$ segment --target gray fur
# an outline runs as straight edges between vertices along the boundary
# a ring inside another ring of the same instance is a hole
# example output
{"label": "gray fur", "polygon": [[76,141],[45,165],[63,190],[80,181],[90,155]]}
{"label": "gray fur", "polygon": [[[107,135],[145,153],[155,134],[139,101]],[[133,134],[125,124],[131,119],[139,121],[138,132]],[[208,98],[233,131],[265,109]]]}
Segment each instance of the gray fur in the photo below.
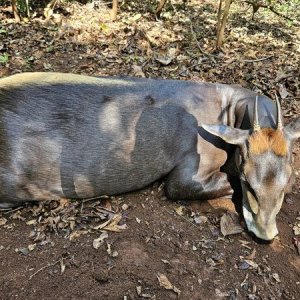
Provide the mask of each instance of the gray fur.
{"label": "gray fur", "polygon": [[[240,87],[220,84],[199,83],[188,81],[161,80],[128,78],[100,78],[58,73],[24,73],[0,79],[0,206],[4,207],[17,205],[25,201],[64,198],[85,198],[124,193],[142,188],[162,177],[166,177],[166,193],[172,199],[210,199],[218,197],[231,197],[233,192],[229,179],[234,172],[228,168],[221,172],[220,168],[234,156],[234,149],[215,136],[202,129],[200,124],[217,124],[244,129],[251,128],[253,118],[252,113],[256,94]],[[259,118],[261,127],[274,127],[276,111],[274,103],[266,97],[259,96]]]}

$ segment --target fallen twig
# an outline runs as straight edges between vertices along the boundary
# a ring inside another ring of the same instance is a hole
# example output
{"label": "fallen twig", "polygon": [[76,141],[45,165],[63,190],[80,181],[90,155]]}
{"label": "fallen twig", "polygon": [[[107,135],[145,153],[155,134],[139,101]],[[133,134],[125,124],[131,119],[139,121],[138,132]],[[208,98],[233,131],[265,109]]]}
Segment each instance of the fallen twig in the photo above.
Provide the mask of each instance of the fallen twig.
{"label": "fallen twig", "polygon": [[0,213],[1,212],[4,214],[8,214],[19,210],[23,208],[25,206],[20,206],[18,207],[13,209],[9,208],[5,209],[0,209]]}
{"label": "fallen twig", "polygon": [[99,196],[90,198],[86,198],[82,200],[82,203],[84,203],[94,200],[109,199],[110,197],[106,195],[102,195],[104,196]]}
{"label": "fallen twig", "polygon": [[272,55],[262,58],[251,60],[242,60],[245,62],[249,63],[261,61],[269,59],[273,57],[275,55]]}
{"label": "fallen twig", "polygon": [[199,65],[203,64],[203,62],[198,63],[191,65],[193,66],[185,67],[187,68],[178,73],[178,76],[182,75],[182,74],[188,70],[189,70]]}
{"label": "fallen twig", "polygon": [[193,27],[191,23],[190,26],[190,28],[193,39],[194,39],[197,46],[197,47],[202,54],[207,56],[213,59],[215,63],[214,57],[218,57],[217,56],[210,53],[205,52],[200,45],[196,37],[196,34],[194,30],[193,31]]}
{"label": "fallen twig", "polygon": [[41,268],[34,273],[29,277],[29,281],[30,280],[36,275],[40,272],[49,267],[54,266],[62,261],[61,260],[60,258],[59,260],[58,260],[55,262],[51,264],[49,264]]}
{"label": "fallen twig", "polygon": [[264,4],[251,1],[246,0],[245,2],[248,4],[254,6],[252,7],[256,7],[256,11],[254,11],[254,13],[260,8],[268,9],[278,16],[288,20],[295,23],[297,26],[298,24],[298,22],[291,18],[277,11],[274,6],[267,4],[269,5],[264,5]]}

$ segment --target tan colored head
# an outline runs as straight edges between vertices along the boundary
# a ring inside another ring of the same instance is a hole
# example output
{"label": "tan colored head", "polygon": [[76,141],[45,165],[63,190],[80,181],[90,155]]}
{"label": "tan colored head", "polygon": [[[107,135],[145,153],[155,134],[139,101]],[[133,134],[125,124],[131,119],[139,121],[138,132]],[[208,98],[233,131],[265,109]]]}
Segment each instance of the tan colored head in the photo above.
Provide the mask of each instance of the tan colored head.
{"label": "tan colored head", "polygon": [[253,233],[260,239],[271,242],[278,233],[276,222],[276,217],[281,208],[285,192],[292,180],[293,171],[292,166],[292,158],[291,153],[292,141],[300,137],[300,117],[295,119],[285,127],[283,126],[279,101],[276,98],[277,106],[277,124],[275,129],[271,128],[260,128],[258,120],[257,105],[257,98],[255,102],[253,128],[250,130],[243,130],[230,127],[223,125],[204,125],[203,128],[213,134],[220,137],[225,141],[239,146],[239,152],[238,167],[240,171],[240,177],[243,194],[243,214],[249,231]]}

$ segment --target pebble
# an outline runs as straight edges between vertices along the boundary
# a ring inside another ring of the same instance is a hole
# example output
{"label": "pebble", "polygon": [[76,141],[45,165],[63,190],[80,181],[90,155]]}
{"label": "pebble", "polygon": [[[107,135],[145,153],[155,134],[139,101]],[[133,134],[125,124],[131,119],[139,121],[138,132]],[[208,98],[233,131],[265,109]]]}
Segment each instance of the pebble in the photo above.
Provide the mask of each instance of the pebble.
{"label": "pebble", "polygon": [[238,268],[242,270],[246,270],[249,269],[250,265],[246,262],[245,261],[241,262],[238,266]]}

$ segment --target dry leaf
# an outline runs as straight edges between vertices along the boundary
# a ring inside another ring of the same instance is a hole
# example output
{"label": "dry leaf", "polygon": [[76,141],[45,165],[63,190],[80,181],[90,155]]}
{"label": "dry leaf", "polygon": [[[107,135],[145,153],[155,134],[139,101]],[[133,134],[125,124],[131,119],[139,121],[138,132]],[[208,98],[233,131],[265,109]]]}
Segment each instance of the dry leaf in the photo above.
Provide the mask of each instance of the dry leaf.
{"label": "dry leaf", "polygon": [[259,268],[258,267],[258,264],[253,261],[248,259],[244,259],[244,262],[248,263],[247,264],[255,269]]}
{"label": "dry leaf", "polygon": [[164,274],[158,273],[157,277],[160,285],[161,286],[168,290],[172,290],[179,295],[180,295],[181,291],[173,285],[171,283],[168,279]]}
{"label": "dry leaf", "polygon": [[216,296],[222,298],[226,298],[230,296],[230,294],[225,292],[221,292],[220,290],[216,288],[215,290]]}
{"label": "dry leaf", "polygon": [[293,238],[293,241],[296,248],[298,252],[298,255],[300,255],[300,240],[297,238]]}
{"label": "dry leaf", "polygon": [[156,58],[157,61],[161,63],[161,64],[165,66],[169,65],[172,61],[173,59],[170,57],[164,56],[160,56]]}
{"label": "dry leaf", "polygon": [[247,279],[248,281],[249,274],[247,273],[244,279],[240,285],[242,287],[246,285],[247,283]]}
{"label": "dry leaf", "polygon": [[255,258],[256,253],[256,249],[253,249],[250,255],[249,255],[244,258],[251,260]]}
{"label": "dry leaf", "polygon": [[145,78],[146,77],[143,71],[141,66],[135,65],[132,66],[133,74],[134,76],[141,77]]}
{"label": "dry leaf", "polygon": [[179,216],[183,216],[184,214],[185,207],[184,206],[180,206],[176,208],[174,208],[174,210]]}
{"label": "dry leaf", "polygon": [[127,225],[126,224],[120,225],[117,224],[121,221],[122,217],[122,215],[120,214],[115,214],[111,219],[93,228],[93,229],[97,230],[100,229],[104,229],[108,231],[119,232],[120,232],[123,230],[127,229]]}
{"label": "dry leaf", "polygon": [[89,232],[86,230],[82,230],[80,231],[75,231],[70,234],[69,239],[71,241],[75,240],[77,238],[82,235],[86,234]]}
{"label": "dry leaf", "polygon": [[142,16],[141,14],[136,14],[136,15],[132,17],[132,21],[136,21],[140,19]]}
{"label": "dry leaf", "polygon": [[162,259],[160,260],[165,264],[171,265],[170,264],[170,262],[168,260]]}
{"label": "dry leaf", "polygon": [[37,221],[36,219],[33,219],[25,223],[28,225],[34,225],[38,222]]}
{"label": "dry leaf", "polygon": [[136,289],[138,295],[140,296],[142,292],[142,287],[141,286],[137,286]]}
{"label": "dry leaf", "polygon": [[104,243],[104,239],[108,238],[108,234],[107,232],[103,232],[100,236],[99,238],[93,240],[93,248],[97,249]]}
{"label": "dry leaf", "polygon": [[31,251],[33,251],[36,247],[38,245],[34,244],[29,244],[28,246],[28,250]]}
{"label": "dry leaf", "polygon": [[128,209],[129,207],[125,202],[122,206],[122,210],[124,211]]}
{"label": "dry leaf", "polygon": [[256,59],[257,57],[257,51],[255,51],[251,49],[249,49],[249,50],[244,53],[244,54],[247,58],[251,58]]}
{"label": "dry leaf", "polygon": [[281,281],[279,277],[278,273],[273,273],[272,276],[275,280],[276,282],[280,283]]}
{"label": "dry leaf", "polygon": [[224,236],[240,233],[244,231],[239,222],[239,219],[237,214],[233,213],[226,213],[221,217],[220,226],[221,231]]}
{"label": "dry leaf", "polygon": [[5,225],[7,223],[7,219],[5,218],[0,218],[0,226]]}
{"label": "dry leaf", "polygon": [[65,270],[66,266],[64,263],[64,261],[62,257],[60,260],[61,274],[63,274]]}
{"label": "dry leaf", "polygon": [[197,224],[202,225],[200,224],[205,224],[208,220],[209,219],[205,216],[198,216],[194,217],[194,222]]}
{"label": "dry leaf", "polygon": [[282,99],[285,99],[288,95],[288,93],[285,86],[283,84],[279,84],[279,93]]}
{"label": "dry leaf", "polygon": [[293,230],[295,235],[300,235],[300,223],[297,223],[297,224],[293,226]]}
{"label": "dry leaf", "polygon": [[118,256],[118,252],[117,251],[113,251],[112,248],[111,244],[107,243],[107,253],[112,257],[117,257]]}

